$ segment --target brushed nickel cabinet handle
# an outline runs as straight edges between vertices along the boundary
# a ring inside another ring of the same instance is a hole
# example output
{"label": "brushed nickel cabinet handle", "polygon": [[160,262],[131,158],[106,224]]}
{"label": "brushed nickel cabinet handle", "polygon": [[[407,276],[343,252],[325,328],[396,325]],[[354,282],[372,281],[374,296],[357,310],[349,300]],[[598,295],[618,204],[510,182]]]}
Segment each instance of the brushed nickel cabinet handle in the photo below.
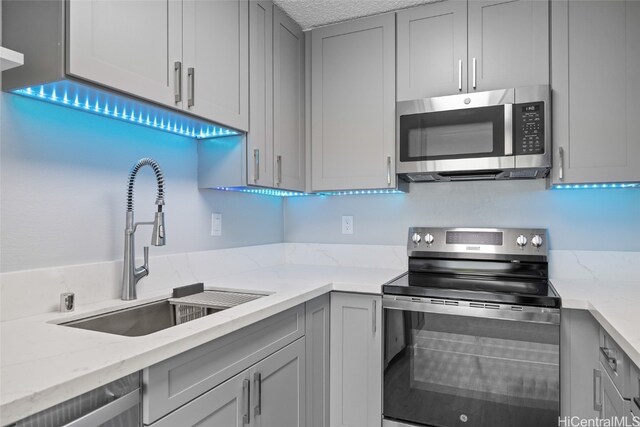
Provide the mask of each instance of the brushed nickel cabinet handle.
{"label": "brushed nickel cabinet handle", "polygon": [[259,169],[260,165],[259,154],[259,149],[255,149],[253,150],[254,162],[254,182],[258,182],[259,178]]}
{"label": "brushed nickel cabinet handle", "polygon": [[256,405],[254,408],[254,418],[260,415],[261,415],[261,373],[254,373],[254,386],[256,387],[257,395],[256,402],[257,400]]}
{"label": "brushed nickel cabinet handle", "polygon": [[243,424],[250,424],[250,398],[249,394],[250,386],[250,379],[243,379],[243,402],[244,410],[242,418],[243,420]]}
{"label": "brushed nickel cabinet handle", "polygon": [[602,397],[601,393],[602,387],[602,376],[601,378],[602,372],[598,369],[593,369],[593,408],[595,411],[602,412]]}
{"label": "brushed nickel cabinet handle", "polygon": [[387,185],[390,186],[391,184],[391,156],[388,156],[387,159]]}
{"label": "brushed nickel cabinet handle", "polygon": [[177,103],[182,100],[182,64],[179,60],[174,63],[174,102]]}
{"label": "brushed nickel cabinet handle", "polygon": [[476,75],[477,63],[476,58],[473,58],[472,63],[472,74],[473,72],[472,81],[473,79],[472,85],[474,90],[476,89],[477,85],[476,79]]}
{"label": "brushed nickel cabinet handle", "polygon": [[195,71],[193,67],[189,67],[187,72],[188,78],[188,107],[190,107],[194,106],[195,102],[194,96],[195,90],[194,85],[195,87]]}
{"label": "brushed nickel cabinet handle", "polygon": [[377,320],[376,317],[377,316],[376,309],[377,303],[376,305],[376,300],[373,300],[372,307],[372,331],[375,336],[375,334],[377,329],[376,320]]}
{"label": "brushed nickel cabinet handle", "polygon": [[564,149],[560,146],[558,150],[559,156],[559,164],[558,177],[560,181],[564,181]]}
{"label": "brushed nickel cabinet handle", "polygon": [[277,180],[276,185],[279,186],[281,185],[282,179],[282,157],[283,156],[279,155],[276,157],[277,167]]}
{"label": "brushed nickel cabinet handle", "polygon": [[462,91],[462,70],[463,62],[461,58],[458,62],[458,87],[459,91]]}

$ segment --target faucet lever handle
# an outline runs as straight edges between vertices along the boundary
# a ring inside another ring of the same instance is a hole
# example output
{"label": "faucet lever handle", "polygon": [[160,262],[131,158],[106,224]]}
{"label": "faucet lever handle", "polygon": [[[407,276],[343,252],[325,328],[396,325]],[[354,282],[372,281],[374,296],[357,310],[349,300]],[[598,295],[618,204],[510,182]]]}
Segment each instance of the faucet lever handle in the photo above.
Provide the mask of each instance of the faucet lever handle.
{"label": "faucet lever handle", "polygon": [[149,267],[148,263],[149,257],[149,248],[148,246],[144,246],[143,250],[144,252],[144,262],[143,267],[148,273]]}

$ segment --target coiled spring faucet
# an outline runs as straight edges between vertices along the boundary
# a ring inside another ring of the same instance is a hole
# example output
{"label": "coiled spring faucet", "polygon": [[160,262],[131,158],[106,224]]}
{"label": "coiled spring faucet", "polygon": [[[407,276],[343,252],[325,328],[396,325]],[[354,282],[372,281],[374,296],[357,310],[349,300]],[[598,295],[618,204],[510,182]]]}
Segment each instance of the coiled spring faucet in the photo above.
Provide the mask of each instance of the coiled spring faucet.
{"label": "coiled spring faucet", "polygon": [[[122,296],[122,300],[134,300],[137,298],[136,289],[136,285],[138,281],[149,274],[148,255],[148,246],[144,246],[144,264],[140,267],[135,267],[135,252],[134,237],[136,229],[139,225],[153,225],[151,245],[157,246],[161,246],[165,245],[164,211],[162,211],[164,203],[164,176],[157,162],[149,158],[142,158],[132,167],[127,180],[127,202],[125,236],[123,277]],[[146,222],[134,222],[133,202],[133,189],[136,176],[138,172],[143,166],[150,166],[153,170],[155,174],[157,182],[157,194],[156,201],[157,211],[155,214],[154,221]]]}

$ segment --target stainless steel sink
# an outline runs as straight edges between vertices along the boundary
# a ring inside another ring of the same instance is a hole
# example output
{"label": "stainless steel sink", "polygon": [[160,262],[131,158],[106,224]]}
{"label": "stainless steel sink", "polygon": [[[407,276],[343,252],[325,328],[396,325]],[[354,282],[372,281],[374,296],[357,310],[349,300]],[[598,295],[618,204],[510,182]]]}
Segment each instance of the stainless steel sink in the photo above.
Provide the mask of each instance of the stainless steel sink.
{"label": "stainless steel sink", "polygon": [[264,294],[211,290],[208,290],[179,298],[170,298],[129,308],[72,321],[60,324],[65,326],[131,337],[143,336],[212,314],[240,305],[265,296]]}
{"label": "stainless steel sink", "polygon": [[[62,324],[66,326],[131,337],[147,335],[176,325],[175,310],[168,300],[160,301],[82,319]],[[223,310],[210,308],[206,310],[206,315],[212,314]]]}

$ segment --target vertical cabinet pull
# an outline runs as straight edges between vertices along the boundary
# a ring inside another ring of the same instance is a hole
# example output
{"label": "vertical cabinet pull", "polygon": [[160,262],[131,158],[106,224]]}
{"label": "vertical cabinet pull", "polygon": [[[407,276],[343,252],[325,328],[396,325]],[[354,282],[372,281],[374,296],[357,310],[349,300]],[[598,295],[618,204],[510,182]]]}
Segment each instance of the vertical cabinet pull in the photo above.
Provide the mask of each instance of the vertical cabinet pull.
{"label": "vertical cabinet pull", "polygon": [[260,415],[261,415],[261,373],[254,373],[254,385],[256,388],[256,405],[254,408],[254,418]]}
{"label": "vertical cabinet pull", "polygon": [[242,420],[243,418],[243,424],[249,424],[250,420],[250,398],[249,394],[250,384],[250,379],[244,379],[243,382],[243,402],[242,402],[244,409],[243,415]]}
{"label": "vertical cabinet pull", "polygon": [[558,177],[560,181],[564,181],[564,151],[562,147],[559,147],[558,151],[559,155],[559,164]]}
{"label": "vertical cabinet pull", "polygon": [[258,182],[259,178],[259,168],[260,164],[259,157],[259,149],[255,149],[253,150],[254,160],[254,182]]}
{"label": "vertical cabinet pull", "polygon": [[174,102],[177,103],[182,100],[182,65],[180,61],[176,61],[174,64]]}
{"label": "vertical cabinet pull", "polygon": [[462,70],[463,62],[461,58],[458,62],[458,87],[459,91],[462,91]]}
{"label": "vertical cabinet pull", "polygon": [[376,300],[373,300],[372,309],[372,331],[375,336],[375,334],[377,329],[376,320],[377,313],[376,312]]}
{"label": "vertical cabinet pull", "polygon": [[190,107],[194,106],[194,96],[195,76],[195,72],[193,67],[189,67],[187,71],[188,81],[188,107]]}
{"label": "vertical cabinet pull", "polygon": [[614,353],[608,348],[604,347],[600,347],[600,351],[607,361],[607,362],[609,366],[613,371],[613,372],[617,373],[618,366],[618,362],[616,356],[615,358],[615,353]]}
{"label": "vertical cabinet pull", "polygon": [[474,90],[476,89],[477,85],[476,78],[477,62],[475,56],[472,60],[472,85]]}
{"label": "vertical cabinet pull", "polygon": [[602,376],[601,378],[602,372],[598,369],[593,369],[593,409],[600,413],[602,410]]}
{"label": "vertical cabinet pull", "polygon": [[391,184],[391,156],[388,156],[387,159],[387,185],[390,186]]}
{"label": "vertical cabinet pull", "polygon": [[282,181],[282,157],[283,156],[279,155],[276,157],[277,169],[277,179],[276,186],[280,186]]}

